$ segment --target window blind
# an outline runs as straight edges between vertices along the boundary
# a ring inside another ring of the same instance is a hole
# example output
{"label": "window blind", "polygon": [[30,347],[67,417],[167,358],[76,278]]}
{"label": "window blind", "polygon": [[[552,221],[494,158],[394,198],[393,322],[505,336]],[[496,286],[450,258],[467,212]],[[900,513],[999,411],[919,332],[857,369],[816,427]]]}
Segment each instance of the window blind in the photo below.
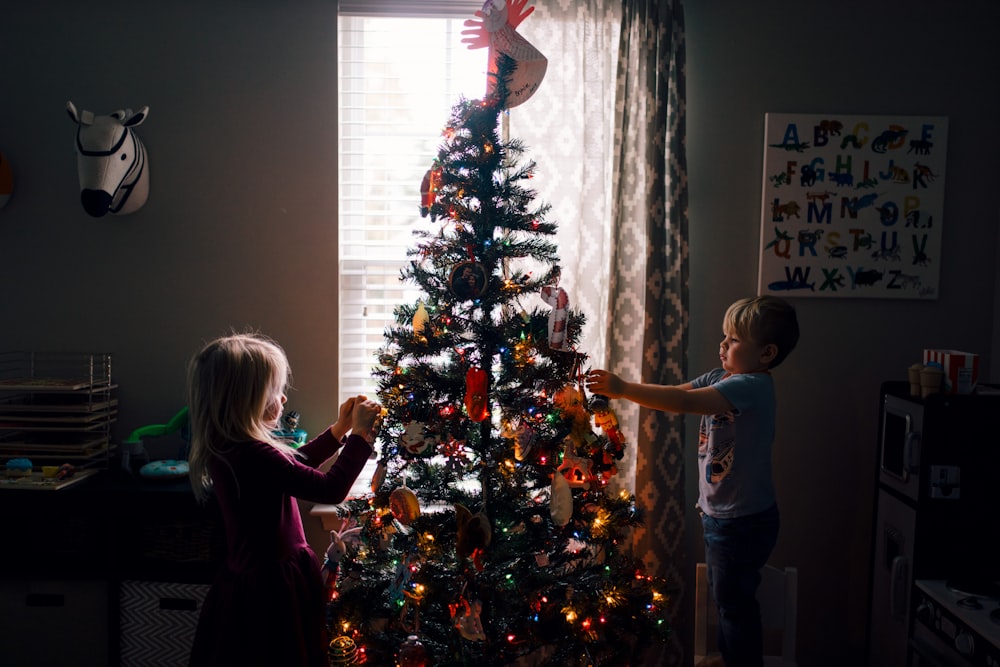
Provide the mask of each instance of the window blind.
{"label": "window blind", "polygon": [[338,11],[341,16],[419,17],[457,18],[472,18],[475,11],[480,10],[483,4],[482,0],[341,0],[338,4]]}
{"label": "window blind", "polygon": [[[400,282],[400,271],[408,260],[405,251],[415,243],[412,230],[433,224],[419,215],[420,183],[435,156],[452,106],[463,96],[474,100],[485,94],[487,49],[470,50],[461,42],[464,23],[482,4],[477,2],[388,2],[365,0],[341,1],[338,22],[339,159],[339,363],[341,400],[360,393],[374,396],[375,386],[370,375],[387,326],[393,323],[393,310],[398,304],[414,302],[421,295],[416,286]],[[430,5],[449,10],[452,18],[412,16],[412,10],[429,11]]]}

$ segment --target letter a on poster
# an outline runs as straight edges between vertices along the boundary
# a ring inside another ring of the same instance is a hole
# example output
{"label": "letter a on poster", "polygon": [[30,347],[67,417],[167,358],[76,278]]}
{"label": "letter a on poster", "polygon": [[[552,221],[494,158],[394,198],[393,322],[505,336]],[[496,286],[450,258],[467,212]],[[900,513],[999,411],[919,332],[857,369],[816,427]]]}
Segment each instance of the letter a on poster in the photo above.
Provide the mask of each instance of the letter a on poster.
{"label": "letter a on poster", "polygon": [[946,163],[947,117],[813,115],[768,113],[765,117],[764,170],[758,293],[797,297],[825,297],[937,299],[939,289],[941,234]]}

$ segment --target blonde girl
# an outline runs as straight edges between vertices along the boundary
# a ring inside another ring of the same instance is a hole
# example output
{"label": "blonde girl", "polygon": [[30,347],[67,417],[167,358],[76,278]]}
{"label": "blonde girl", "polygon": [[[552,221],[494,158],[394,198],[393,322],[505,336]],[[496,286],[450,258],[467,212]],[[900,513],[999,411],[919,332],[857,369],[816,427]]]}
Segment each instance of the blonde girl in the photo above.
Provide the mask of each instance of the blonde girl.
{"label": "blonde girl", "polygon": [[[194,494],[202,503],[216,503],[225,528],[226,558],[203,605],[190,660],[191,666],[264,664],[327,667],[323,584],[319,561],[306,540],[296,498],[321,503],[342,503],[370,454],[380,405],[359,395],[341,404],[336,422],[296,451],[275,437],[291,377],[286,355],[277,342],[257,333],[223,336],[208,343],[191,360],[188,376],[188,401],[192,435],[190,473]],[[340,450],[338,457],[326,473],[319,467]]]}

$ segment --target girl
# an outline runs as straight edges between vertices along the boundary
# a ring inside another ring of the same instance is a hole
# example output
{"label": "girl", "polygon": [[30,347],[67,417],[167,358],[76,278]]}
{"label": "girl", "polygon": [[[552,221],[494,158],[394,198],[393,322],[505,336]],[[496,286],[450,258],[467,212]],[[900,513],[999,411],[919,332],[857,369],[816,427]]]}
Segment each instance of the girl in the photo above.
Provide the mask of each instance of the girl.
{"label": "girl", "polygon": [[[341,404],[337,421],[313,440],[295,451],[275,438],[291,375],[284,351],[272,340],[257,334],[236,334],[211,341],[192,360],[189,367],[189,403],[192,437],[189,473],[196,498],[204,503],[211,494],[217,500],[225,528],[227,548],[226,561],[204,602],[191,654],[190,665],[267,665],[327,667],[324,598],[320,563],[307,543],[295,497],[322,503],[341,503],[373,450],[374,431],[381,406],[360,395]],[[317,469],[343,445],[340,455],[326,474]]]}

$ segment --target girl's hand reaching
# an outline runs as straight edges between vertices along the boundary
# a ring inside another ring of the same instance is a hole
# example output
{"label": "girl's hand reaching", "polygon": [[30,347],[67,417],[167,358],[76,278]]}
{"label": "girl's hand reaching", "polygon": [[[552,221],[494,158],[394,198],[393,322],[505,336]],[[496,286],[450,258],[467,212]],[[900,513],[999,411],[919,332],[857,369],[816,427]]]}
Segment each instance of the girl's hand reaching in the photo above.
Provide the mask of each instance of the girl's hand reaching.
{"label": "girl's hand reaching", "polygon": [[331,433],[335,438],[339,440],[345,436],[351,428],[351,423],[353,410],[358,398],[366,398],[362,396],[360,397],[352,397],[343,402],[339,408],[337,421],[330,427]]}
{"label": "girl's hand reaching", "polygon": [[375,424],[381,415],[381,405],[374,401],[368,400],[364,395],[356,397],[351,415],[352,432],[365,438],[371,444],[373,444],[376,432]]}

